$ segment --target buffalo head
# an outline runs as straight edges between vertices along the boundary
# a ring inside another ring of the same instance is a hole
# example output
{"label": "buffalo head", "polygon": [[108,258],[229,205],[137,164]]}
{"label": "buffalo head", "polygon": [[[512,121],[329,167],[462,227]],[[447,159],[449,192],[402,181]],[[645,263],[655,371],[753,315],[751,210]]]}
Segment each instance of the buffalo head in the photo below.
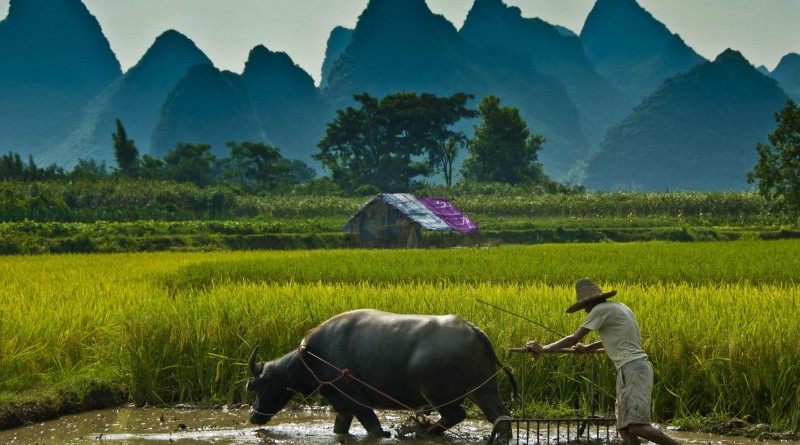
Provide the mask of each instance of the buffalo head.
{"label": "buffalo head", "polygon": [[290,401],[293,395],[288,388],[289,381],[285,369],[275,362],[257,362],[258,346],[255,346],[249,358],[248,366],[253,378],[247,383],[247,391],[255,392],[256,396],[250,418],[251,423],[260,425],[266,423]]}

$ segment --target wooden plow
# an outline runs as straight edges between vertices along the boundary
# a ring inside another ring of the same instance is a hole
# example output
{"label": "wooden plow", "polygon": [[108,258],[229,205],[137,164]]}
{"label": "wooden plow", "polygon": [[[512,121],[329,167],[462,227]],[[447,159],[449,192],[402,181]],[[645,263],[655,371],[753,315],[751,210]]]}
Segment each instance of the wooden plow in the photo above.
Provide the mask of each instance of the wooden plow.
{"label": "wooden plow", "polygon": [[[621,439],[616,435],[616,417],[603,417],[594,415],[594,405],[591,416],[579,418],[526,418],[523,412],[522,417],[501,418],[496,421],[488,442],[490,444],[527,445],[537,444],[541,445],[562,444],[568,445],[620,443]],[[558,351],[546,352],[540,354],[574,354],[575,350],[565,349]],[[531,353],[526,348],[510,348],[509,352],[520,353]],[[508,431],[508,437],[504,437],[499,431]],[[594,370],[592,370],[591,381],[594,386]],[[522,393],[521,398],[524,406],[525,397]],[[591,353],[599,353],[605,351],[599,350]],[[521,387],[525,389],[524,381]]]}

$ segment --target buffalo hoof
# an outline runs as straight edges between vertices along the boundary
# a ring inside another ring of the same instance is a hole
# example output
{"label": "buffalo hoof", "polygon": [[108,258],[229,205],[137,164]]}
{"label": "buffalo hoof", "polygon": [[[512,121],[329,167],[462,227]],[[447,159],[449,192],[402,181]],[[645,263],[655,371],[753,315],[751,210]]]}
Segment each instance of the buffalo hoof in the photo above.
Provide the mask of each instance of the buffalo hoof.
{"label": "buffalo hoof", "polygon": [[487,445],[508,445],[512,439],[511,422],[512,418],[508,416],[500,416],[494,421],[493,429],[489,438]]}
{"label": "buffalo hoof", "polygon": [[373,438],[389,438],[391,437],[391,433],[387,431],[385,431],[381,429],[380,431],[368,433],[369,436]]}

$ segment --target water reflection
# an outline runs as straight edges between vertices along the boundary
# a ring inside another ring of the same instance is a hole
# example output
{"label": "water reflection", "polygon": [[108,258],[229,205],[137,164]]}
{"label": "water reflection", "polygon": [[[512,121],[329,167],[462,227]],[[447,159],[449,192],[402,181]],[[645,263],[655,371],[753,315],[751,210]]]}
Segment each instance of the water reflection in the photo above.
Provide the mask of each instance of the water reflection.
{"label": "water reflection", "polygon": [[[333,434],[333,413],[323,410],[286,411],[280,414],[263,427],[257,428],[249,423],[248,408],[224,409],[220,410],[141,408],[127,407],[68,416],[57,420],[0,432],[0,444],[66,444],[106,443],[124,445],[146,445],[167,443],[236,445],[243,444],[314,445],[366,444],[402,442],[395,437],[396,427],[404,423],[407,417],[404,413],[383,412],[379,413],[385,429],[392,431],[393,439],[368,439],[365,431],[354,421],[350,437],[340,438]],[[433,444],[474,445],[484,443],[491,430],[491,425],[482,419],[464,421],[441,438],[426,440],[413,440],[414,444]],[[672,436],[684,443],[723,445],[800,445],[800,442],[783,442],[755,441],[744,438],[670,432]]]}

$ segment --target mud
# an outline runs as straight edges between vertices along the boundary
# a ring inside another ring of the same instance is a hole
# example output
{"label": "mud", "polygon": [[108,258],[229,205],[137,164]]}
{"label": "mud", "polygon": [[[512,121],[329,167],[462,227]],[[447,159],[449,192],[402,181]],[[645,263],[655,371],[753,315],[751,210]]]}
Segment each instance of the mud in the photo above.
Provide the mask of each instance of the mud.
{"label": "mud", "polygon": [[[406,413],[380,412],[383,427],[392,432],[392,438],[379,440],[368,438],[365,431],[355,421],[348,437],[335,436],[332,431],[334,414],[326,410],[307,410],[282,412],[264,427],[255,427],[249,423],[248,408],[224,408],[219,410],[148,408],[125,407],[116,409],[108,409],[63,417],[59,419],[0,432],[0,444],[68,445],[73,444],[104,443],[126,445],[152,445],[172,443],[237,445],[242,444],[302,445],[372,444],[379,443],[388,444],[402,442],[426,445],[471,445],[484,444],[491,431],[491,425],[483,419],[467,420],[448,432],[443,438],[409,440],[397,437],[408,417]],[[670,431],[669,435],[685,443],[724,445],[800,445],[800,441],[755,441],[746,438],[721,436],[710,434],[694,434]]]}

